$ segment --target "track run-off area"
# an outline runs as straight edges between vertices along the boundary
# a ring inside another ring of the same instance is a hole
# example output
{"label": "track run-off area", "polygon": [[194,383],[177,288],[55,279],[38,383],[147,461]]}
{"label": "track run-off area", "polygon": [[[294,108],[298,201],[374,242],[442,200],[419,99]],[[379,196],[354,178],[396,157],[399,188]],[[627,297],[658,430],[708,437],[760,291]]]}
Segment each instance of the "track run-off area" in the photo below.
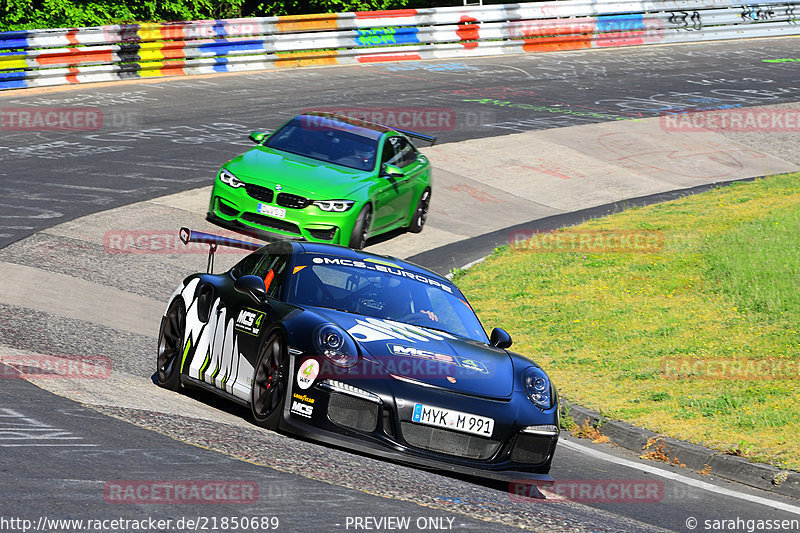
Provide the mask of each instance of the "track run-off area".
{"label": "track run-off area", "polygon": [[[0,93],[0,112],[6,118],[0,131],[0,355],[94,356],[110,363],[110,371],[96,379],[14,378],[5,366],[0,384],[0,493],[4,502],[1,519],[172,519],[153,530],[173,531],[203,528],[177,527],[177,519],[206,519],[207,530],[224,516],[267,518],[258,528],[289,531],[446,530],[481,531],[708,531],[714,520],[800,520],[800,501],[639,457],[612,444],[595,444],[563,434],[550,472],[558,482],[608,487],[658,486],[658,498],[525,498],[508,492],[508,487],[421,470],[263,430],[253,425],[243,410],[200,393],[174,394],[152,384],[159,322],[169,296],[185,275],[206,269],[204,250],[179,248],[175,238],[181,225],[208,232],[222,231],[204,221],[211,183],[220,165],[253,145],[246,136],[254,130],[269,131],[299,112],[313,109],[377,117],[413,117],[402,126],[438,136],[436,146],[423,149],[435,168],[430,216],[422,234],[397,233],[368,243],[367,250],[411,259],[443,274],[485,256],[520,230],[539,228],[542,220],[576,223],[593,207],[623,208],[629,200],[653,195],[668,198],[701,186],[798,170],[800,83],[797,37],[653,47],[271,71]],[[257,497],[203,502],[123,501],[113,488],[166,481],[247,483]],[[794,123],[723,130],[686,131],[663,114],[683,111],[741,109],[794,118]],[[19,120],[29,113],[80,107],[90,120],[72,132]],[[217,253],[217,272],[243,256],[236,252]],[[49,524],[47,531],[88,530]]]}

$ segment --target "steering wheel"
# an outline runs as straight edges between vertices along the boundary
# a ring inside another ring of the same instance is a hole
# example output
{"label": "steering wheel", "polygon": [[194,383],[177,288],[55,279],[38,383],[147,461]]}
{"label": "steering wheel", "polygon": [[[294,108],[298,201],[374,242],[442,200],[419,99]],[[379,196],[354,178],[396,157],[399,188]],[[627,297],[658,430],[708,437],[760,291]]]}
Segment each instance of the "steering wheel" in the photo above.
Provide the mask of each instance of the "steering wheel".
{"label": "steering wheel", "polygon": [[404,314],[398,318],[392,319],[398,322],[424,326],[429,325],[433,322],[428,315],[420,312],[409,312]]}
{"label": "steering wheel", "polygon": [[362,168],[365,164],[364,159],[358,156],[354,155],[348,155],[335,160],[334,163],[339,164],[344,166],[348,166]]}

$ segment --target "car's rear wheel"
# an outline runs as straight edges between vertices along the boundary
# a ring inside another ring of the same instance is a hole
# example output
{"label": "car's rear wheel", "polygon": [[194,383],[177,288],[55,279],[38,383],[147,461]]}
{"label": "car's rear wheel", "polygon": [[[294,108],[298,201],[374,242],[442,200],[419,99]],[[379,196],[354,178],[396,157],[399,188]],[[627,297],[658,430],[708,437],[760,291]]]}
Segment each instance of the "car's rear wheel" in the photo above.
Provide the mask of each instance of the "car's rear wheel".
{"label": "car's rear wheel", "polygon": [[354,249],[362,249],[365,245],[367,240],[367,236],[370,228],[372,216],[372,210],[370,205],[365,205],[359,214],[351,234],[349,246]]}
{"label": "car's rear wheel", "polygon": [[159,335],[156,378],[159,385],[170,390],[177,390],[180,386],[180,370],[183,351],[183,340],[185,335],[186,315],[182,299],[178,298],[170,305],[161,327]]}
{"label": "car's rear wheel", "polygon": [[431,190],[426,188],[421,195],[416,209],[409,226],[409,231],[415,233],[421,232],[426,221],[430,202]]}
{"label": "car's rear wheel", "polygon": [[253,418],[257,424],[272,430],[277,430],[283,409],[288,383],[288,352],[286,348],[286,344],[280,334],[272,333],[263,345],[256,365],[251,395],[251,410]]}

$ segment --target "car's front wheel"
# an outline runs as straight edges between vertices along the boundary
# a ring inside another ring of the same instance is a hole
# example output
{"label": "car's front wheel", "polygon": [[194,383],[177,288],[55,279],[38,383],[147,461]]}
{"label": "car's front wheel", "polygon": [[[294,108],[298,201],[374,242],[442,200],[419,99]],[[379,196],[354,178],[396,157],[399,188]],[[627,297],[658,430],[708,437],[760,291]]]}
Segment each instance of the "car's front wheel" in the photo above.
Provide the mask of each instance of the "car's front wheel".
{"label": "car's front wheel", "polygon": [[426,221],[430,202],[431,190],[426,188],[421,195],[409,227],[409,231],[413,233],[417,233],[421,232]]}
{"label": "car's front wheel", "polygon": [[162,323],[159,335],[156,378],[159,385],[170,390],[176,390],[180,388],[180,371],[186,323],[186,314],[182,299],[177,298],[170,306]]}
{"label": "car's front wheel", "polygon": [[257,424],[272,430],[277,430],[283,409],[288,383],[288,352],[285,342],[280,334],[276,332],[270,335],[263,345],[255,368],[251,396],[251,410],[253,418]]}
{"label": "car's front wheel", "polygon": [[370,228],[372,216],[371,205],[365,205],[360,212],[354,226],[351,234],[349,246],[354,249],[362,249],[365,245],[367,240],[367,236]]}

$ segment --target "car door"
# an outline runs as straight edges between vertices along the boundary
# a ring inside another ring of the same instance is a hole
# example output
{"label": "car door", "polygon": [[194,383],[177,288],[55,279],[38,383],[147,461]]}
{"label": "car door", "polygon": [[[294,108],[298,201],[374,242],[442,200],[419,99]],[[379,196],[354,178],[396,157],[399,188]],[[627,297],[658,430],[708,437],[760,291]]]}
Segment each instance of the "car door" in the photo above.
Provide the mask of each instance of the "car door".
{"label": "car door", "polygon": [[[272,321],[271,312],[283,286],[288,258],[285,251],[276,246],[272,246],[256,261],[247,262],[239,268],[232,269],[228,274],[228,282],[222,290],[223,296],[214,304],[209,321],[214,323],[213,335],[206,354],[193,360],[190,375],[248,402],[253,376],[253,370],[264,334]],[[237,292],[233,286],[235,279],[244,275],[255,275],[264,279],[268,297],[267,302],[259,304],[248,295]]]}
{"label": "car door", "polygon": [[[408,140],[401,136],[390,136],[384,141],[381,159],[381,174],[384,181],[376,196],[375,221],[372,226],[376,229],[384,228],[401,223],[410,211],[413,198],[414,187],[416,180],[425,167],[420,158],[420,154]],[[403,171],[403,176],[389,176],[385,174],[384,169],[386,164],[398,167]]]}

